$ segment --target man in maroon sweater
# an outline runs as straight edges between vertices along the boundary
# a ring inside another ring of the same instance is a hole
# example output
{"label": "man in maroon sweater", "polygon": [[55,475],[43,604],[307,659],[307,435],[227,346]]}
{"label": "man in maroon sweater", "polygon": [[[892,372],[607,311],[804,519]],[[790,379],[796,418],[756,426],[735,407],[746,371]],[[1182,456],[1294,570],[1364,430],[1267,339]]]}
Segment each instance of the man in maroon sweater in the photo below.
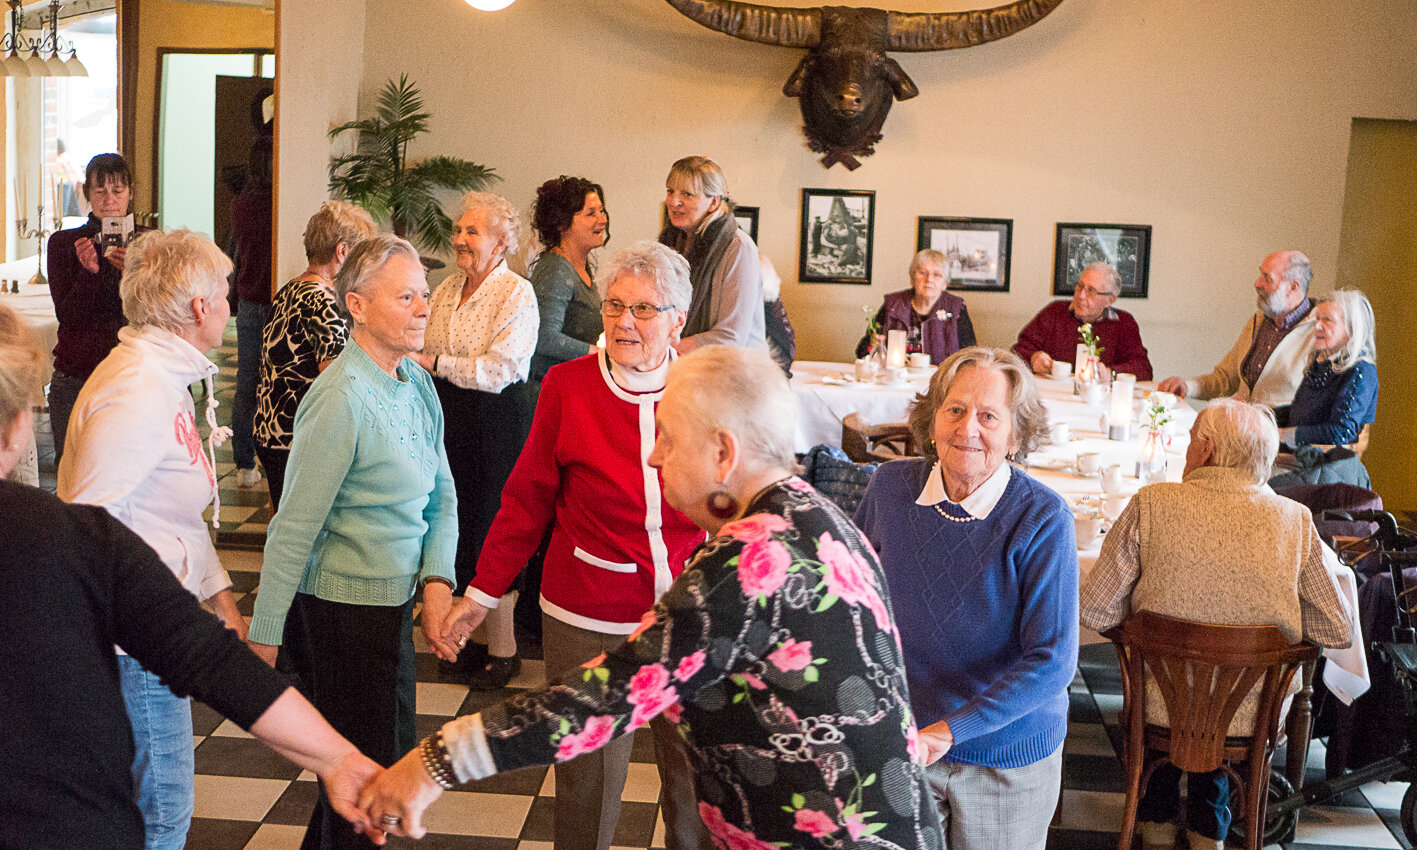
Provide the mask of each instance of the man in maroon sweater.
{"label": "man in maroon sweater", "polygon": [[1114,372],[1134,374],[1139,381],[1150,381],[1154,375],[1147,352],[1141,340],[1138,324],[1130,314],[1113,307],[1121,288],[1120,278],[1111,266],[1098,261],[1085,268],[1079,277],[1071,301],[1055,301],[1044,307],[1021,331],[1013,349],[1039,375],[1049,375],[1055,360],[1070,363],[1074,361],[1082,325],[1090,323],[1100,345],[1102,363]]}

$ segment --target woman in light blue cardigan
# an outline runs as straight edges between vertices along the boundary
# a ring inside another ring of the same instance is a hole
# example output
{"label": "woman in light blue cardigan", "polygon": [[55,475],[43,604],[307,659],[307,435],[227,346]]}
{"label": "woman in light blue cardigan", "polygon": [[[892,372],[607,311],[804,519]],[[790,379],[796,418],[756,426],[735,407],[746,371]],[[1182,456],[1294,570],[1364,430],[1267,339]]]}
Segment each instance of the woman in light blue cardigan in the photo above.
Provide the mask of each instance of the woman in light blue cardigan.
{"label": "woman in light blue cardigan", "polygon": [[[416,744],[412,607],[416,589],[423,587],[425,629],[438,627],[450,605],[457,535],[455,493],[444,449],[442,410],[428,374],[405,356],[422,348],[428,313],[428,285],[416,251],[406,241],[385,233],[365,241],[352,250],[334,283],[338,301],[352,317],[350,344],[313,385],[298,409],[283,502],[269,529],[260,587],[249,637],[253,649],[272,664],[282,643],[316,706],[335,727],[375,761],[388,766]],[[331,808],[322,788],[304,847],[368,847]]]}

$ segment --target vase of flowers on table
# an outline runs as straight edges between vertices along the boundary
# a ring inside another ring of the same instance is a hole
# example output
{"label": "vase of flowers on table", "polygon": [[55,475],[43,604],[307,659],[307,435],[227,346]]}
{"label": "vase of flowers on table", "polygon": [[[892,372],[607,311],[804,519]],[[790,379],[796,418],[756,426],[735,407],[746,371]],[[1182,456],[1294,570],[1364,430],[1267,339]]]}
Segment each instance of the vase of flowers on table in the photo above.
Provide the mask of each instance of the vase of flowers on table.
{"label": "vase of flowers on table", "polygon": [[1153,392],[1147,399],[1145,408],[1141,450],[1139,454],[1137,476],[1143,484],[1166,480],[1166,453],[1172,440],[1171,407],[1176,401],[1175,397],[1165,393]]}

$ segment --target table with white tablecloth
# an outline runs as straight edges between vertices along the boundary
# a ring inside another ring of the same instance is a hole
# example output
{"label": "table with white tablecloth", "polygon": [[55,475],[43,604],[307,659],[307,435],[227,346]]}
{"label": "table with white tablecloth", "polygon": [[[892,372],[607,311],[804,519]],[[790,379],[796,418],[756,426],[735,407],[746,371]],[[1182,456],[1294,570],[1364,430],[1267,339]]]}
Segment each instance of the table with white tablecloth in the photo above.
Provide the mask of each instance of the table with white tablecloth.
{"label": "table with white tablecloth", "polygon": [[[57,342],[58,323],[48,285],[32,285],[28,282],[36,275],[39,259],[37,255],[0,265],[0,281],[11,282],[18,281],[18,293],[10,292],[8,285],[0,297],[0,305],[14,311],[34,336],[44,354],[41,366],[41,385],[47,385],[52,374],[53,362],[53,350]],[[38,456],[31,431],[25,453],[17,462],[11,476],[30,485],[38,485]],[[43,406],[44,402],[42,395],[35,403]]]}

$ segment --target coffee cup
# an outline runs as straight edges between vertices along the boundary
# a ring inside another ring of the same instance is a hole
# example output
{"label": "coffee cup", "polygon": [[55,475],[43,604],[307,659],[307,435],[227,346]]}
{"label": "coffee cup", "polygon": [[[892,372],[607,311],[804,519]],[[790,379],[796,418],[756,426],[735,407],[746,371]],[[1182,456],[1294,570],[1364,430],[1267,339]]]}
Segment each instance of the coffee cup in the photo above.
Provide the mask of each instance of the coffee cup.
{"label": "coffee cup", "polygon": [[883,376],[885,381],[891,383],[902,383],[908,381],[908,371],[905,367],[897,366],[890,366],[886,368]]}
{"label": "coffee cup", "polygon": [[909,364],[910,368],[919,370],[928,369],[932,365],[929,354],[921,352],[918,352],[909,354]]}
{"label": "coffee cup", "polygon": [[1085,404],[1091,406],[1101,405],[1106,397],[1107,387],[1101,383],[1093,382],[1089,382],[1081,385],[1080,390],[1081,397]]}
{"label": "coffee cup", "polygon": [[1115,494],[1120,492],[1122,488],[1123,476],[1122,466],[1119,464],[1111,464],[1101,468],[1101,482],[1103,492],[1107,494]]}
{"label": "coffee cup", "polygon": [[1087,475],[1094,474],[1098,472],[1101,466],[1101,455],[1096,452],[1084,452],[1078,454],[1076,464],[1077,470],[1080,474]]}
{"label": "coffee cup", "polygon": [[1055,360],[1052,365],[1051,370],[1051,376],[1053,379],[1064,380],[1068,379],[1072,373],[1072,364],[1064,361],[1059,361]]}
{"label": "coffee cup", "polygon": [[1067,422],[1055,422],[1050,425],[1050,430],[1051,440],[1054,445],[1066,445],[1070,439],[1070,428]]}
{"label": "coffee cup", "polygon": [[855,360],[855,376],[857,380],[865,382],[874,380],[877,373],[878,366],[876,362],[867,358]]}
{"label": "coffee cup", "polygon": [[1097,540],[1101,533],[1102,521],[1099,517],[1091,514],[1075,514],[1075,530],[1078,548],[1083,549],[1091,547]]}
{"label": "coffee cup", "polygon": [[1116,520],[1120,515],[1129,501],[1129,497],[1123,494],[1118,493],[1106,495],[1102,498],[1101,507],[1103,515],[1110,520]]}

